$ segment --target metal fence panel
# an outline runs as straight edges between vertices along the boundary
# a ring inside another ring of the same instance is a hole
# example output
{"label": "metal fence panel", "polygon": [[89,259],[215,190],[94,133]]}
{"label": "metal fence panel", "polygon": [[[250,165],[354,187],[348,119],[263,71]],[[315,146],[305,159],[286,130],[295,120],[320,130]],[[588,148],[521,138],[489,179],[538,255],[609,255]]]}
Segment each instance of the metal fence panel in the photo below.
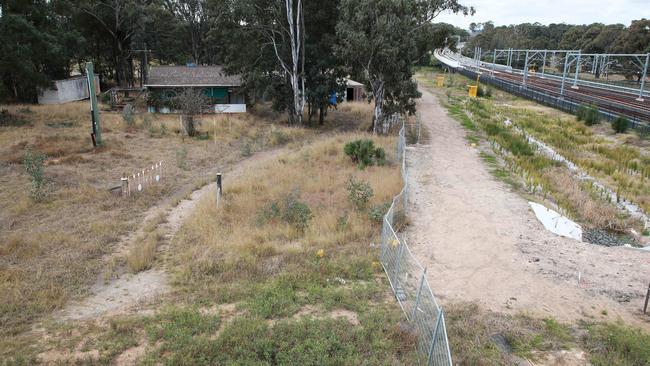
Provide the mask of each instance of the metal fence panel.
{"label": "metal fence panel", "polygon": [[408,176],[405,156],[406,151],[405,127],[403,123],[397,142],[397,155],[401,168],[404,187],[400,193],[394,197],[391,206],[384,217],[381,232],[381,245],[380,260],[388,278],[392,289],[408,321],[412,323],[417,336],[416,348],[422,364],[434,366],[452,366],[451,356],[442,309],[438,304],[426,278],[426,270],[413,255],[406,241],[398,236],[398,232],[405,222],[408,204]]}

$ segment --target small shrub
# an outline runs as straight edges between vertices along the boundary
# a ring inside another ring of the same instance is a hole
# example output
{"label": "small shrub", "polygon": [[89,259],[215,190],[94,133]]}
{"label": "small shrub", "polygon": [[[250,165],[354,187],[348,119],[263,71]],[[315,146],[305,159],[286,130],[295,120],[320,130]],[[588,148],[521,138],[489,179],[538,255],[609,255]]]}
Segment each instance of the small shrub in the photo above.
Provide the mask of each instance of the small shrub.
{"label": "small shrub", "polygon": [[612,129],[617,133],[625,133],[627,130],[629,126],[629,120],[622,116],[618,116],[612,123]]}
{"label": "small shrub", "polygon": [[492,93],[491,89],[481,85],[480,84],[477,90],[477,95],[478,97],[487,98],[491,98],[492,94]]}
{"label": "small shrub", "polygon": [[373,206],[370,210],[369,214],[369,218],[373,221],[379,223],[383,220],[383,218],[387,212],[391,205],[392,204],[387,202],[387,203],[378,204]]}
{"label": "small shrub", "polygon": [[348,197],[350,201],[355,207],[358,211],[362,211],[366,209],[368,203],[372,197],[374,193],[372,188],[368,182],[364,181],[357,181],[354,177],[350,176],[347,182],[346,187],[348,193]]}
{"label": "small shrub", "polygon": [[245,141],[241,148],[241,156],[244,157],[248,157],[252,156],[252,148],[250,143]]}
{"label": "small shrub", "polygon": [[274,220],[281,220],[292,225],[303,232],[308,227],[313,216],[312,212],[308,205],[298,199],[298,193],[292,192],[287,195],[282,202],[274,201],[264,206],[257,212],[256,221],[258,225],[263,225]]}
{"label": "small shrub", "polygon": [[275,146],[279,146],[287,144],[290,140],[290,136],[286,133],[280,129],[274,128],[273,128],[271,132],[271,136],[270,139],[271,145]]}
{"label": "small shrub", "polygon": [[298,200],[297,194],[291,193],[287,195],[285,201],[285,205],[282,216],[283,220],[288,223],[293,225],[300,230],[303,230],[307,228],[313,216],[311,210],[307,204]]}
{"label": "small shrub", "polygon": [[386,154],[384,149],[380,147],[378,147],[375,151],[375,159],[378,166],[384,166],[386,163]]}
{"label": "small shrub", "polygon": [[576,113],[576,119],[577,121],[581,121],[584,120],[588,107],[584,105],[580,105],[577,110]]}
{"label": "small shrub", "polygon": [[598,109],[592,106],[580,105],[576,112],[576,119],[579,121],[584,121],[587,126],[591,126],[600,123],[600,113]]}
{"label": "small shrub", "polygon": [[40,201],[45,198],[46,194],[45,185],[46,187],[46,180],[44,176],[44,162],[46,158],[45,154],[34,153],[28,149],[23,156],[23,162],[25,169],[31,180],[31,184],[30,195],[33,200]]}
{"label": "small shrub", "polygon": [[384,165],[386,161],[385,151],[380,147],[375,147],[374,142],[369,139],[364,139],[362,140],[357,140],[347,143],[344,147],[345,154],[351,158],[353,162],[357,163],[360,169],[362,169],[375,163],[379,165]]}
{"label": "small shrub", "polygon": [[122,114],[122,118],[124,122],[127,127],[133,127],[135,123],[135,110],[132,104],[126,104],[123,109]]}
{"label": "small shrub", "polygon": [[160,134],[161,136],[165,136],[168,135],[168,130],[167,125],[161,122],[160,127]]}
{"label": "small shrub", "polygon": [[177,166],[182,169],[187,169],[187,149],[186,147],[182,147],[176,151],[176,158]]}

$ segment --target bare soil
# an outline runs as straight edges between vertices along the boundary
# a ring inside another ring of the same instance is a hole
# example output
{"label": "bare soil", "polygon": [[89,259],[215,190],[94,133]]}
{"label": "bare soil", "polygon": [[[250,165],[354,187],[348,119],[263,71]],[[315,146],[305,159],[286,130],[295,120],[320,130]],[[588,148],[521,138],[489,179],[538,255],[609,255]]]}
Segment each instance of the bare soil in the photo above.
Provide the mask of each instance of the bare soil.
{"label": "bare soil", "polygon": [[644,317],[641,312],[650,274],[650,254],[619,247],[607,248],[559,237],[545,230],[537,220],[525,199],[492,176],[482,162],[477,149],[469,146],[463,128],[448,115],[435,96],[421,89],[423,95],[419,105],[423,123],[431,136],[430,142],[410,148],[407,154],[410,180],[411,224],[405,234],[414,254],[428,270],[428,279],[435,294],[445,303],[461,301],[475,301],[490,310],[507,313],[526,312],[539,317],[553,317],[562,321],[574,321],[582,319],[613,320],[620,318],[650,330],[650,317]]}

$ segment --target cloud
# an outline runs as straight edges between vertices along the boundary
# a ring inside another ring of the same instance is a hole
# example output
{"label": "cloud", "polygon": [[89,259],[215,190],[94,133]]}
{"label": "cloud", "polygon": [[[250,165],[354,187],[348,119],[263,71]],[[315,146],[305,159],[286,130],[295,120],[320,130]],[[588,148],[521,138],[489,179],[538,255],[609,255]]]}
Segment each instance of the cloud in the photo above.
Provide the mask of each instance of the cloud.
{"label": "cloud", "polygon": [[634,20],[642,18],[650,8],[650,0],[549,0],[541,1],[519,0],[460,0],[465,5],[474,7],[477,13],[473,16],[465,16],[446,13],[439,15],[434,21],[439,22],[446,22],[467,29],[471,22],[481,23],[492,20],[496,26],[513,24],[538,22],[544,24],[556,23],[579,24],[590,24],[596,22],[608,24],[617,23],[628,25]]}

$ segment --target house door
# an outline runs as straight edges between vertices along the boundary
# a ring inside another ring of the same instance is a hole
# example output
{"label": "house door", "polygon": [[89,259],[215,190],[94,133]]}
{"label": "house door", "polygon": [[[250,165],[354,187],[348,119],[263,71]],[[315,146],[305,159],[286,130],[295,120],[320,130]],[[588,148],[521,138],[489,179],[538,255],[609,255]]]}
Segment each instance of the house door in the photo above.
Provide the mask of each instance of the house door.
{"label": "house door", "polygon": [[347,88],[346,95],[346,101],[354,101],[354,88]]}

